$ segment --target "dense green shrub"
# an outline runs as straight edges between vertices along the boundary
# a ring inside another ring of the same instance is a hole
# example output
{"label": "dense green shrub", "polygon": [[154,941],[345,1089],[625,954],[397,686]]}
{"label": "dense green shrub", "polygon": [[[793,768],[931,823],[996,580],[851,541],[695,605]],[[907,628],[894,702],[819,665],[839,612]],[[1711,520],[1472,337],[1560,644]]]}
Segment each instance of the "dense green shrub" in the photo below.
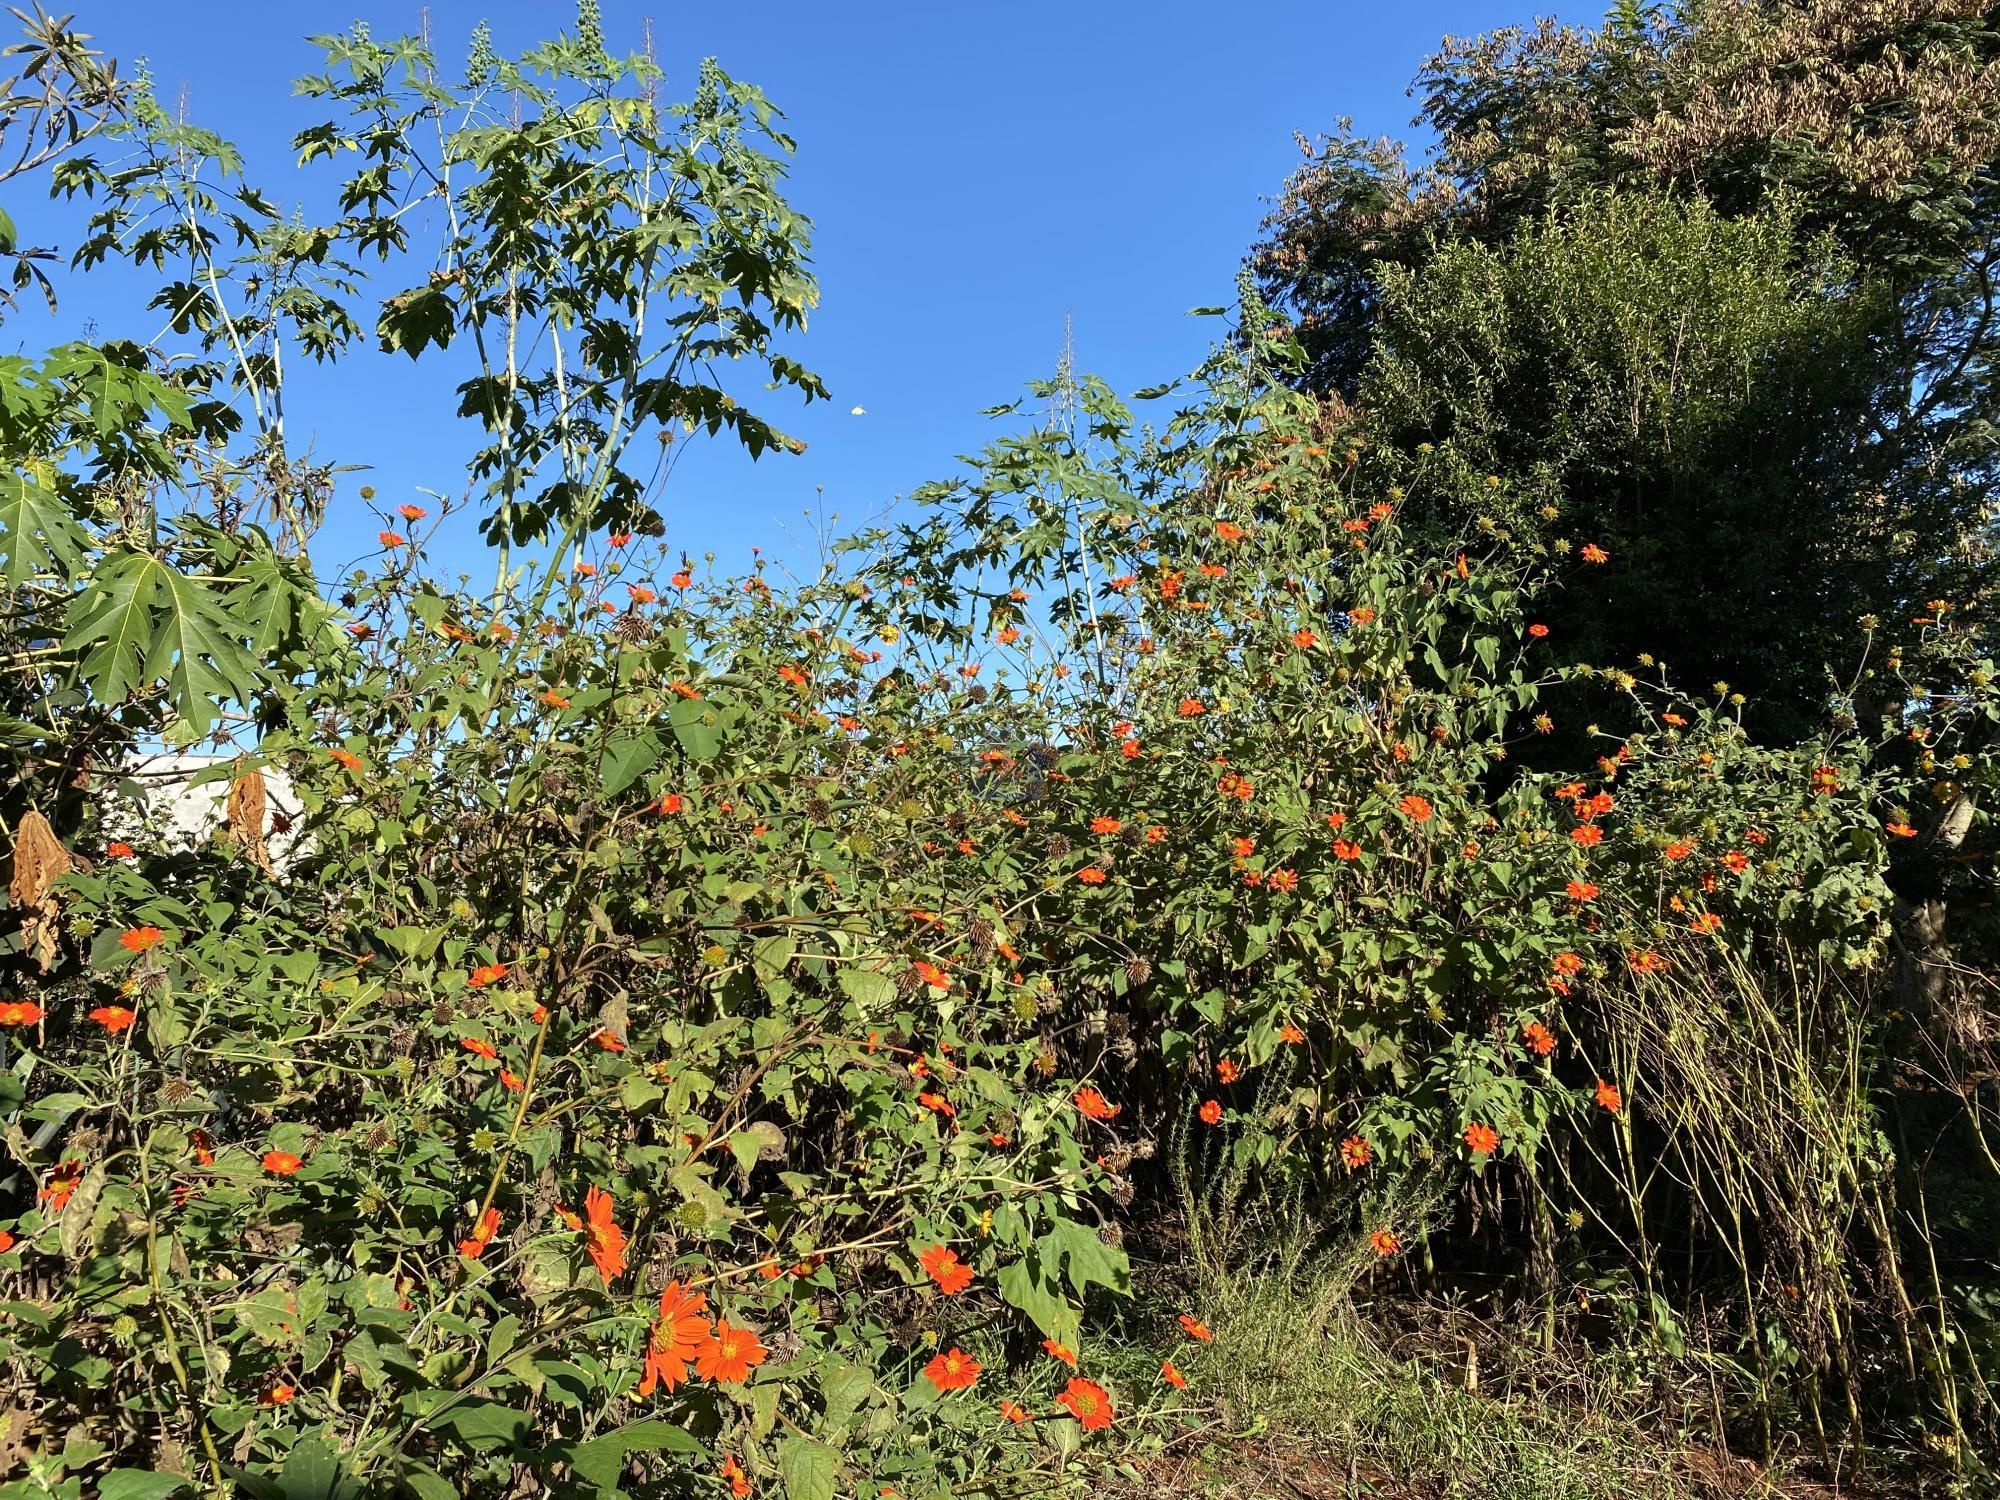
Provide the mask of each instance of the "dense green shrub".
{"label": "dense green shrub", "polygon": [[[1233,1182],[1417,1275],[1490,1256],[1547,1324],[1577,1288],[1626,1321],[1632,1371],[1688,1353],[1691,1307],[1719,1287],[1743,1413],[1843,1400],[1855,1427],[1902,1421],[1965,1453],[1995,1417],[1968,1357],[1969,1302],[1913,1256],[1924,1169],[1889,1134],[1913,1035],[1962,1073],[1972,1041],[1942,1025],[1967,986],[1897,955],[1888,870],[1912,841],[1958,847],[1991,775],[1992,674],[1947,612],[1878,670],[1886,716],[1849,714],[1807,745],[1756,744],[1727,685],[1687,695],[1654,666],[1579,667],[1545,606],[1581,615],[1615,558],[1592,535],[1405,528],[1406,513],[1463,491],[1463,464],[1412,452],[1402,488],[1375,488],[1346,418],[1278,380],[1303,354],[1252,294],[1232,339],[1154,423],[1069,371],[1031,392],[1048,410],[806,583],[715,577],[666,551],[624,478],[637,422],[787,444],[692,371],[733,352],[816,394],[770,336],[813,301],[756,93],[710,72],[668,151],[639,66],[605,59],[588,27],[538,56],[540,120],[447,138],[460,190],[492,216],[517,172],[550,190],[444,247],[439,278],[385,299],[380,334],[411,354],[536,326],[547,369],[492,359],[463,394],[488,441],[474,472],[500,578],[479,595],[435,576],[428,505],[384,506],[381,553],[321,596],[301,551],[314,519],[287,464],[224,471],[228,442],[278,455],[283,432],[201,429],[193,413],[274,366],[126,350],[138,396],[102,428],[69,415],[13,449],[21,500],[0,513],[13,659],[52,695],[50,712],[9,719],[13,922],[0,1015],[9,1165],[3,1358],[32,1410],[19,1493],[604,1493],[1040,1493],[1180,1421],[1190,1398],[1108,1345],[1106,1313],[1132,1288],[1127,1245],[1191,1196],[1195,1234],[1228,1248]],[[132,742],[219,729],[231,798],[218,838],[193,854],[104,832]],[[390,181],[429,181],[403,152],[442,97],[421,47],[330,41]],[[343,290],[302,329],[209,292],[190,338],[282,340],[360,324]],[[367,167],[326,244],[372,245],[392,199]],[[137,142],[225,156],[138,96],[123,116]],[[277,768],[304,803],[279,858],[263,775]],[[610,131],[642,165],[598,177],[575,162]],[[1522,764],[1561,728],[1592,752],[1559,772]],[[134,205],[138,180],[71,164],[64,177]],[[1198,1372],[1208,1331],[1191,1306],[1171,1358]],[[669,331],[658,348],[619,335],[652,298]],[[1918,661],[1964,688],[1924,693]],[[169,475],[193,498],[162,521]]]}

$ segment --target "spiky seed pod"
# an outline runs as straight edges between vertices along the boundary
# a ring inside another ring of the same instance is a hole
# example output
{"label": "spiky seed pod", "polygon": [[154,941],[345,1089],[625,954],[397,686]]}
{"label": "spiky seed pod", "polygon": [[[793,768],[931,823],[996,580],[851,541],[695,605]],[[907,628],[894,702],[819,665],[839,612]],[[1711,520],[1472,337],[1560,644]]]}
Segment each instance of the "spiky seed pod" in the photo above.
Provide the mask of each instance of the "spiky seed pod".
{"label": "spiky seed pod", "polygon": [[454,1011],[449,1002],[441,1001],[434,1006],[432,1013],[433,1024],[444,1026],[450,1024],[454,1017]]}
{"label": "spiky seed pod", "polygon": [[414,1027],[400,1026],[392,1030],[390,1038],[393,1049],[400,1055],[406,1056],[413,1050],[418,1034]]}
{"label": "spiky seed pod", "polygon": [[975,962],[982,964],[990,960],[994,951],[994,935],[991,923],[981,918],[975,918],[968,925],[966,936],[970,952]]}
{"label": "spiky seed pod", "polygon": [[375,1122],[362,1137],[363,1148],[371,1152],[379,1152],[388,1148],[394,1141],[393,1133],[385,1122]]}
{"label": "spiky seed pod", "polygon": [[178,1107],[194,1097],[198,1091],[194,1085],[183,1079],[176,1078],[167,1080],[160,1088],[160,1099],[170,1107]]}
{"label": "spiky seed pod", "polygon": [[1144,986],[1150,979],[1154,970],[1150,960],[1144,955],[1135,954],[1128,958],[1124,966],[1128,982],[1135,987]]}
{"label": "spiky seed pod", "polygon": [[1070,853],[1073,847],[1071,839],[1058,833],[1049,835],[1045,843],[1046,854],[1051,859],[1060,859]]}

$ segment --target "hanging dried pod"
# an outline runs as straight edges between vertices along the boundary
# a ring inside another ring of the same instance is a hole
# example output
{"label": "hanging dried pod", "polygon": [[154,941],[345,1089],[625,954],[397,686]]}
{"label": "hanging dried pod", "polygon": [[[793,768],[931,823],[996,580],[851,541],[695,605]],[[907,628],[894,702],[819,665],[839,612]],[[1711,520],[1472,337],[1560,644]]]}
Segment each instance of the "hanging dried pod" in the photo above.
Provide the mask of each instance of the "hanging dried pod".
{"label": "hanging dried pod", "polygon": [[243,852],[260,871],[268,876],[274,873],[265,838],[267,818],[267,794],[262,770],[252,769],[239,776],[232,782],[226,808],[225,837]]}
{"label": "hanging dried pod", "polygon": [[55,962],[59,932],[58,905],[51,891],[56,882],[73,869],[72,857],[56,837],[45,816],[35,810],[24,814],[17,828],[9,889],[12,904],[23,912],[23,947],[34,956],[40,970],[46,972]]}

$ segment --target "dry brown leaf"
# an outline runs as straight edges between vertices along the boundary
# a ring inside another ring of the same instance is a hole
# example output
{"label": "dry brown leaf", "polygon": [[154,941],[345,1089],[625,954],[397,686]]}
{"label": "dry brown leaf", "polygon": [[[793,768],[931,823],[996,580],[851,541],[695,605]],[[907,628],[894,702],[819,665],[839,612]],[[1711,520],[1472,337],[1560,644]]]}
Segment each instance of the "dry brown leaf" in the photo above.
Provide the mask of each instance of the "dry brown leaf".
{"label": "dry brown leaf", "polygon": [[236,778],[232,783],[226,809],[226,830],[229,837],[263,874],[272,875],[273,869],[265,839],[267,815],[267,795],[262,771],[253,769]]}
{"label": "dry brown leaf", "polygon": [[24,814],[17,829],[9,888],[12,904],[23,911],[23,946],[33,954],[41,971],[46,972],[56,959],[59,930],[57,903],[52,893],[54,884],[73,869],[72,857],[56,837],[45,816],[35,810]]}

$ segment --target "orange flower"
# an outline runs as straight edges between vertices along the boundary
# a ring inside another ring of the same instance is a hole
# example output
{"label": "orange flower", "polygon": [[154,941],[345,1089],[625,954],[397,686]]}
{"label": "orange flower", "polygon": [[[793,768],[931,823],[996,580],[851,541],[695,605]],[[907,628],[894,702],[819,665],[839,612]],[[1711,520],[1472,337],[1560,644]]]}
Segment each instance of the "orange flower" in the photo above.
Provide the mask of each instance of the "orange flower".
{"label": "orange flower", "polygon": [[497,1058],[497,1053],[492,1044],[480,1038],[465,1037],[460,1040],[462,1048],[490,1061]]}
{"label": "orange flower", "polygon": [[1616,1114],[1622,1111],[1623,1105],[1621,1092],[1616,1085],[1601,1079],[1597,1079],[1593,1097],[1597,1104],[1609,1112]]}
{"label": "orange flower", "polygon": [[[89,1019],[101,1025],[108,1032],[114,1034],[130,1029],[136,1019],[136,1014],[126,1007],[113,1005],[94,1009],[89,1014]],[[6,1011],[12,1007],[0,1006],[0,1024],[6,1024]]]}
{"label": "orange flower", "polygon": [[1628,951],[1627,956],[1628,964],[1634,972],[1643,974],[1663,971],[1670,966],[1669,961],[1653,949]]}
{"label": "orange flower", "polygon": [[1540,639],[1545,638],[1549,633],[1549,627],[1540,623],[1530,624],[1527,633],[1531,638]]}
{"label": "orange flower", "polygon": [[1145,839],[1147,843],[1156,844],[1164,842],[1168,836],[1167,828],[1160,825],[1152,825],[1145,830]]}
{"label": "orange flower", "polygon": [[62,1212],[85,1174],[84,1163],[80,1160],[70,1160],[52,1169],[48,1180],[38,1191],[37,1198],[48,1202],[50,1212]]}
{"label": "orange flower", "polygon": [[489,986],[506,976],[509,967],[503,963],[480,965],[473,970],[468,979],[468,986],[474,988],[481,988]]}
{"label": "orange flower", "polygon": [[0,1026],[20,1026],[37,1024],[45,1013],[35,1001],[8,1001],[0,1003]]}
{"label": "orange flower", "polygon": [[1077,871],[1076,878],[1084,884],[1095,886],[1104,884],[1107,878],[1105,872],[1095,866],[1089,866]]}
{"label": "orange flower", "polygon": [[1122,743],[1120,747],[1121,755],[1127,759],[1137,759],[1141,753],[1141,744],[1136,738]]}
{"label": "orange flower", "polygon": [[1419,823],[1427,822],[1433,815],[1434,810],[1431,803],[1420,795],[1410,794],[1403,797],[1399,803],[1399,809],[1413,820]]}
{"label": "orange flower", "polygon": [[1186,1377],[1172,1364],[1171,1360],[1163,1360],[1160,1373],[1161,1380],[1168,1385],[1176,1389],[1185,1389],[1187,1385]]}
{"label": "orange flower", "polygon": [[583,1230],[587,1252],[607,1285],[625,1271],[626,1236],[613,1217],[615,1204],[612,1195],[592,1184],[585,1194]]}
{"label": "orange flower", "polygon": [[355,772],[361,770],[362,762],[359,756],[344,749],[335,748],[328,752],[331,759],[348,771]]}
{"label": "orange flower", "polygon": [[391,548],[406,545],[406,540],[402,535],[390,530],[384,530],[378,533],[378,541],[384,548]]}
{"label": "orange flower", "polygon": [[1665,858],[1670,861],[1678,861],[1684,858],[1692,852],[1696,846],[1692,841],[1676,840],[1669,843],[1664,850]]}
{"label": "orange flower", "polygon": [[1603,831],[1598,825],[1585,823],[1572,829],[1570,835],[1573,841],[1582,847],[1593,847],[1602,843]]}
{"label": "orange flower", "polygon": [[1236,837],[1231,840],[1232,854],[1234,858],[1240,860],[1249,858],[1255,849],[1255,839],[1248,837]]}
{"label": "orange flower", "polygon": [[1190,1314],[1182,1313],[1178,1318],[1179,1325],[1188,1336],[1200,1342],[1212,1342],[1213,1338],[1212,1332],[1203,1321]]}
{"label": "orange flower", "polygon": [[500,1072],[499,1077],[502,1086],[509,1091],[519,1092],[524,1090],[525,1086],[524,1080],[510,1070],[503,1067]]}
{"label": "orange flower", "polygon": [[1475,1122],[1467,1125],[1462,1136],[1467,1146],[1475,1156],[1486,1156],[1491,1154],[1497,1149],[1498,1141],[1497,1132],[1489,1125]]}
{"label": "orange flower", "polygon": [[1731,872],[1740,873],[1747,869],[1749,862],[1747,854],[1739,850],[1731,850],[1723,856],[1723,863]]}
{"label": "orange flower", "polygon": [[1091,1119],[1106,1121],[1113,1119],[1122,1111],[1122,1105],[1110,1105],[1095,1087],[1085,1086],[1078,1090],[1073,1100],[1080,1113]]}
{"label": "orange flower", "polygon": [[1055,1396],[1056,1402],[1066,1408],[1081,1424],[1085,1430],[1097,1430],[1111,1426],[1115,1416],[1115,1410],[1105,1389],[1093,1381],[1079,1377],[1072,1377],[1064,1391]]}
{"label": "orange flower", "polygon": [[15,1236],[9,1231],[0,1229],[0,1254],[5,1254],[13,1249],[16,1243]]}
{"label": "orange flower", "polygon": [[613,1053],[619,1053],[626,1050],[626,1042],[617,1032],[607,1026],[598,1028],[590,1038],[600,1050]]}
{"label": "orange flower", "polygon": [[999,1412],[1004,1420],[1017,1425],[1028,1423],[1033,1420],[1031,1413],[1016,1401],[1010,1399],[1000,1402]]}
{"label": "orange flower", "polygon": [[1020,632],[1017,628],[1010,626],[998,631],[994,638],[999,644],[1009,645],[1019,638]]}
{"label": "orange flower", "polygon": [[1237,1064],[1230,1059],[1224,1058],[1219,1061],[1216,1068],[1218,1080],[1225,1085],[1232,1083],[1241,1075]]}
{"label": "orange flower", "polygon": [[1336,838],[1332,843],[1331,851],[1336,858],[1345,861],[1354,861],[1360,858],[1362,851],[1360,844],[1349,840]]}
{"label": "orange flower", "polygon": [[654,591],[647,587],[628,584],[626,588],[631,602],[635,605],[648,604],[654,602],[657,597]]}
{"label": "orange flower", "polygon": [[475,1260],[481,1257],[485,1249],[497,1233],[501,1217],[498,1209],[490,1206],[482,1212],[471,1235],[459,1243],[458,1250],[461,1255]]}
{"label": "orange flower", "polygon": [[539,701],[545,706],[560,709],[571,707],[571,700],[553,689],[549,689],[540,696]]}
{"label": "orange flower", "polygon": [[645,1367],[637,1393],[645,1398],[661,1385],[670,1393],[688,1379],[688,1366],[695,1361],[709,1330],[704,1315],[708,1303],[704,1294],[688,1291],[678,1279],[669,1282],[661,1291],[657,1319],[648,1340]]}
{"label": "orange flower", "polygon": [[1102,835],[1118,834],[1122,829],[1122,823],[1119,819],[1102,815],[1092,818],[1090,825],[1090,830],[1093,834]]}
{"label": "orange flower", "polygon": [[1839,774],[1836,768],[1822,764],[1816,766],[1811,776],[1810,786],[1814,793],[1828,796],[1839,789]]}
{"label": "orange flower", "polygon": [[1303,1043],[1305,1039],[1304,1033],[1292,1023],[1288,1021],[1281,1026],[1279,1033],[1279,1037],[1282,1042],[1292,1045],[1298,1045]]}
{"label": "orange flower", "polygon": [[1538,1020],[1529,1022],[1523,1029],[1522,1036],[1528,1048],[1538,1056],[1547,1057],[1552,1054],[1556,1047],[1556,1039],[1543,1023]]}
{"label": "orange flower", "polygon": [[1885,831],[1894,836],[1906,838],[1916,837],[1918,832],[1905,818],[1897,817],[1885,823]]}
{"label": "orange flower", "polygon": [[725,1455],[719,1472],[721,1477],[729,1481],[732,1496],[739,1500],[743,1500],[752,1493],[752,1487],[747,1475],[733,1455]]}
{"label": "orange flower", "polygon": [[408,522],[413,522],[423,519],[428,513],[426,508],[412,504],[406,503],[398,506],[398,513]]}
{"label": "orange flower", "polygon": [[727,1384],[740,1384],[748,1379],[750,1368],[763,1362],[768,1353],[753,1329],[731,1327],[726,1318],[718,1320],[713,1331],[703,1339],[696,1351],[696,1372],[701,1378]]}
{"label": "orange flower", "polygon": [[259,1398],[259,1404],[268,1407],[282,1406],[292,1401],[296,1394],[296,1388],[288,1383],[278,1382],[269,1386]]}
{"label": "orange flower", "polygon": [[924,1369],[924,1375],[940,1393],[971,1388],[975,1383],[983,1367],[955,1345],[950,1351],[934,1356]]}
{"label": "orange flower", "polygon": [[1308,629],[1301,629],[1293,633],[1292,638],[1294,645],[1303,650],[1309,650],[1318,643],[1316,633]]}
{"label": "orange flower", "polygon": [[1248,534],[1245,529],[1231,522],[1224,521],[1216,524],[1215,533],[1218,538],[1226,543],[1234,543],[1243,540]]}
{"label": "orange flower", "polygon": [[1572,879],[1566,885],[1565,894],[1571,899],[1579,903],[1587,903],[1595,899],[1599,893],[1599,888],[1590,882]]}
{"label": "orange flower", "polygon": [[1200,1107],[1198,1111],[1199,1118],[1205,1123],[1212,1126],[1221,1122],[1223,1111],[1218,1101],[1211,1099],[1204,1102]]}
{"label": "orange flower", "polygon": [[1370,1234],[1369,1241],[1370,1247],[1377,1256],[1385,1259],[1396,1255],[1401,1247],[1400,1240],[1393,1230],[1383,1226]]}
{"label": "orange flower", "polygon": [[153,926],[142,926],[124,931],[119,938],[121,946],[134,953],[142,953],[156,946],[164,938],[161,929]]}
{"label": "orange flower", "polygon": [[133,846],[121,841],[113,841],[106,846],[106,857],[114,859],[125,859],[132,858],[134,854]]}
{"label": "orange flower", "polygon": [[1077,1367],[1077,1357],[1075,1352],[1052,1338],[1045,1338],[1042,1342],[1042,1347],[1049,1356],[1073,1368]]}
{"label": "orange flower", "polygon": [[1581,550],[1581,556],[1584,562],[1591,564],[1602,564],[1608,561],[1608,553],[1595,543],[1586,543]]}
{"label": "orange flower", "polygon": [[298,1172],[302,1166],[301,1158],[289,1152],[270,1150],[263,1156],[261,1164],[265,1172],[279,1176],[289,1176]]}
{"label": "orange flower", "polygon": [[951,980],[940,967],[930,961],[920,960],[912,964],[912,971],[928,986],[946,989],[951,989]]}
{"label": "orange flower", "polygon": [[1710,912],[1698,914],[1692,924],[1694,930],[1704,933],[1713,933],[1720,930],[1723,925],[1723,919],[1717,914]]}
{"label": "orange flower", "polygon": [[962,1293],[974,1280],[973,1269],[959,1261],[956,1251],[939,1243],[921,1253],[920,1259],[921,1266],[936,1282],[942,1295],[950,1296]]}
{"label": "orange flower", "polygon": [[1365,626],[1370,624],[1376,619],[1376,613],[1371,607],[1361,606],[1348,612],[1348,618],[1355,626]]}

